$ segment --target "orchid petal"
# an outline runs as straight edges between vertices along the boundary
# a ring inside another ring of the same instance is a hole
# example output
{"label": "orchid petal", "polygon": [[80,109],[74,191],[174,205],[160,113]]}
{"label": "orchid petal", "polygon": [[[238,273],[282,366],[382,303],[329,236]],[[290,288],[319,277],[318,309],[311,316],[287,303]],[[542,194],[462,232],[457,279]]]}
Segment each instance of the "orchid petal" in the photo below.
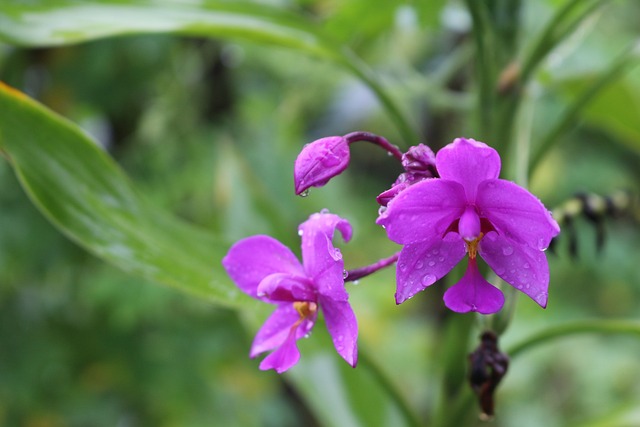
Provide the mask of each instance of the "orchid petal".
{"label": "orchid petal", "polygon": [[305,259],[305,243],[312,244],[316,234],[320,233],[328,236],[330,240],[333,239],[334,233],[336,229],[341,233],[345,242],[348,242],[352,236],[352,228],[349,222],[337,215],[323,211],[323,212],[313,214],[297,228],[302,240],[303,264]]}
{"label": "orchid petal", "polygon": [[451,271],[456,264],[465,256],[465,244],[457,233],[448,233],[444,239],[435,238],[431,240],[407,245],[403,247],[398,260],[396,274],[397,288],[395,296],[398,305],[431,285]]}
{"label": "orchid petal", "polygon": [[258,297],[265,297],[268,301],[279,302],[316,301],[316,296],[312,284],[308,278],[284,273],[274,273],[263,279],[259,284],[257,290]]}
{"label": "orchid petal", "polygon": [[451,180],[460,183],[464,188],[468,202],[473,203],[476,198],[476,190],[479,184],[485,180],[498,178],[501,167],[501,161],[497,151],[484,143],[472,139],[458,138],[451,143],[439,150],[436,156],[436,163],[437,169],[442,179]]}
{"label": "orchid petal", "polygon": [[375,222],[384,227],[390,239],[399,244],[409,244],[443,237],[452,223],[461,216],[465,209],[466,201],[463,187],[456,182],[447,180],[434,178],[421,181],[402,191],[390,201],[386,209]]}
{"label": "orchid petal", "polygon": [[332,178],[343,172],[349,164],[350,156],[348,142],[345,138],[338,136],[333,136],[320,139],[306,145],[299,154],[294,165],[294,177],[295,193],[300,194],[312,186],[317,187],[322,187]]}
{"label": "orchid petal", "polygon": [[259,354],[276,348],[283,344],[289,334],[291,327],[299,321],[300,315],[295,309],[291,303],[283,303],[272,313],[259,330],[254,339],[250,352],[250,357],[253,358]]}
{"label": "orchid petal", "polygon": [[339,230],[347,242],[351,237],[352,230],[349,222],[336,215],[327,213],[318,213],[310,216],[309,220],[299,226],[299,230],[302,234],[302,255],[305,273],[314,283],[319,293],[337,300],[345,300],[349,297],[344,289],[344,264],[341,251],[333,246],[332,241],[335,228]]}
{"label": "orchid petal", "polygon": [[314,244],[307,249],[307,253],[314,253],[314,258],[308,257],[304,267],[308,275],[314,283],[318,294],[337,300],[347,301],[348,295],[344,287],[344,263],[342,257],[341,251],[333,246],[329,237],[323,234],[316,234]]}
{"label": "orchid petal", "polygon": [[259,366],[261,370],[273,369],[280,374],[284,372],[293,366],[299,361],[300,353],[297,347],[296,332],[297,327],[293,325],[290,329],[285,341],[273,352],[263,359]]}
{"label": "orchid petal", "polygon": [[226,256],[222,260],[222,264],[228,274],[241,290],[257,299],[257,288],[260,282],[270,274],[279,273],[287,273],[300,276],[305,274],[302,266],[291,250],[272,237],[261,235],[257,235],[240,240],[232,246]]}
{"label": "orchid petal", "polygon": [[478,250],[481,256],[497,275],[505,281],[531,298],[542,307],[546,307],[548,296],[549,272],[548,263],[544,253],[527,245],[520,245],[495,232],[489,232],[480,242]]}
{"label": "orchid petal", "polygon": [[357,363],[357,343],[358,329],[356,317],[350,305],[347,301],[336,301],[329,298],[321,298],[320,303],[321,308],[324,314],[325,322],[332,339],[337,352],[354,368]]}
{"label": "orchid petal", "polygon": [[539,200],[525,189],[512,182],[499,179],[493,179],[480,183],[476,201],[480,216],[486,218],[494,227],[498,233],[519,243],[526,244],[538,250],[543,250],[547,248],[552,238],[558,234],[560,230],[558,225],[549,212]]}
{"label": "orchid petal", "polygon": [[461,313],[472,311],[484,314],[491,314],[500,310],[504,303],[504,296],[500,290],[485,280],[480,273],[477,266],[476,259],[469,258],[468,268],[460,281],[448,289],[444,295],[444,301],[446,306],[453,311]]}

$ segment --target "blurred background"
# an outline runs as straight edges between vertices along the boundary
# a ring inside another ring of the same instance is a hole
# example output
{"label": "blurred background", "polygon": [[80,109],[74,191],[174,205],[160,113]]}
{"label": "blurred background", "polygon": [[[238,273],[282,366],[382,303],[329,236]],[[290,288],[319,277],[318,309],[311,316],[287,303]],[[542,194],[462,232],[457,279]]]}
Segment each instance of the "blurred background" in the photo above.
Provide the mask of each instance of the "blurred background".
{"label": "blurred background", "polygon": [[[377,212],[376,195],[390,186],[401,170],[383,151],[364,143],[353,145],[351,168],[323,189],[313,189],[307,199],[293,196],[292,163],[304,144],[320,137],[366,129],[408,149],[371,92],[339,67],[289,50],[242,42],[161,35],[130,35],[64,47],[29,49],[0,44],[0,79],[20,89],[85,129],[115,158],[141,192],[157,206],[232,241],[254,234],[270,234],[299,252],[298,224],[323,207],[350,220],[355,229],[354,240],[341,246],[349,269],[368,264],[397,250],[374,223]],[[0,174],[0,425],[34,427],[89,426],[313,426],[325,423],[284,376],[258,370],[259,361],[247,358],[254,331],[237,313],[122,273],[74,244],[47,222],[25,195],[8,163],[1,161]],[[377,71],[411,117],[424,142],[436,150],[458,136],[476,137],[473,59],[469,12],[457,1],[375,2],[364,0],[275,0],[267,2],[319,22],[336,40],[349,46]],[[497,394],[497,426],[640,426],[640,341],[629,337],[575,336],[539,347],[515,359]],[[637,211],[628,210],[604,219],[605,242],[598,248],[595,224],[580,214],[573,220],[573,232],[561,234],[549,256],[551,275],[549,307],[544,311],[526,297],[519,297],[515,320],[502,338],[503,349],[545,326],[586,318],[640,319],[640,236]],[[582,191],[606,196],[622,189],[636,196],[640,190],[640,68],[636,67],[609,87],[584,110],[575,129],[566,133],[533,173],[529,187],[551,209]],[[399,307],[394,304],[394,271],[385,271],[347,286],[361,329],[360,342],[422,416],[430,414],[438,398],[445,313],[439,284]],[[628,45],[639,38],[640,3],[613,1],[546,60],[527,94],[530,113],[526,129],[534,144],[553,119]],[[560,1],[546,0],[524,4],[522,44],[533,37]],[[345,387],[359,387],[350,369],[340,369]],[[349,404],[354,407],[367,406],[366,388]],[[358,425],[346,416],[343,426]]]}

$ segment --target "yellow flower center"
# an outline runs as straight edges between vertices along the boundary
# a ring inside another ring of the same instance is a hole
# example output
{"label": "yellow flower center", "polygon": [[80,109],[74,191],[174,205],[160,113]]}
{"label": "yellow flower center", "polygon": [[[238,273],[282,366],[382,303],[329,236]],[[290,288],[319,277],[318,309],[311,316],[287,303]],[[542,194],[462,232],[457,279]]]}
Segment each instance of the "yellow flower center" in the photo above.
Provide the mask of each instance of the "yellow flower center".
{"label": "yellow flower center", "polygon": [[293,303],[295,309],[299,314],[301,320],[306,318],[316,313],[318,308],[317,304],[313,302],[301,301],[297,301]]}
{"label": "yellow flower center", "polygon": [[466,241],[465,239],[465,243],[467,247],[467,251],[471,259],[475,259],[477,254],[477,247],[484,234],[481,232],[477,238],[471,241]]}

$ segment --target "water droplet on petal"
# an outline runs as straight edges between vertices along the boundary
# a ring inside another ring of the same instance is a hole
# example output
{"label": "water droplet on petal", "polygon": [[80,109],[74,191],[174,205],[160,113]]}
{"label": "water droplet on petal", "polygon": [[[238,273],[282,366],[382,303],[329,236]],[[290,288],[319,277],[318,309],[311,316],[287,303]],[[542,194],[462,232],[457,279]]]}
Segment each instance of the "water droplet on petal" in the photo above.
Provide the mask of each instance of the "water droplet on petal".
{"label": "water droplet on petal", "polygon": [[530,267],[529,263],[525,263],[523,266],[523,268],[527,269],[531,268]]}
{"label": "water droplet on petal", "polygon": [[542,251],[543,251],[547,250],[548,246],[546,243],[544,238],[539,238],[538,243],[538,249]]}
{"label": "water droplet on petal", "polygon": [[329,209],[325,208],[324,208],[320,210],[320,214],[326,214],[330,213]]}
{"label": "water droplet on petal", "polygon": [[422,283],[424,286],[428,286],[434,283],[437,279],[435,275],[430,274],[426,274],[422,279]]}
{"label": "water droplet on petal", "polygon": [[349,275],[348,271],[344,270],[343,271],[343,279],[347,279],[348,275]]}
{"label": "water droplet on petal", "polygon": [[419,270],[422,269],[424,265],[422,261],[418,261],[415,266],[415,268]]}
{"label": "water droplet on petal", "polygon": [[432,252],[433,255],[437,255],[439,252],[439,250],[437,249],[433,249]]}
{"label": "water droplet on petal", "polygon": [[514,250],[512,246],[507,245],[502,248],[502,251],[505,256],[509,256],[509,255],[513,254]]}
{"label": "water droplet on petal", "polygon": [[303,236],[304,232],[302,229],[299,229],[298,231],[298,235],[301,236]]}
{"label": "water droplet on petal", "polygon": [[402,263],[397,266],[399,267],[402,272],[406,271],[407,267],[405,263]]}
{"label": "water droplet on petal", "polygon": [[307,189],[305,190],[298,195],[301,197],[307,197],[309,194],[309,189]]}
{"label": "water droplet on petal", "polygon": [[499,276],[505,273],[505,269],[501,267],[499,267],[494,270],[497,275]]}
{"label": "water droplet on petal", "polygon": [[440,262],[442,262],[446,259],[442,256],[438,258],[439,263]]}
{"label": "water droplet on petal", "polygon": [[427,264],[431,267],[435,266],[436,263],[433,261],[431,261]]}

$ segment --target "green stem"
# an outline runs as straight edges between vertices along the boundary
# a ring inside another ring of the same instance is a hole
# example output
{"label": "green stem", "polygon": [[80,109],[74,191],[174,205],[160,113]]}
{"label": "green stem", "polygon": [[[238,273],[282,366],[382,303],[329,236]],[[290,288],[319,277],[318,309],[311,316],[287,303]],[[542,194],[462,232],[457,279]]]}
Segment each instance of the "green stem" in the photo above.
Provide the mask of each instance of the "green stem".
{"label": "green stem", "polygon": [[533,154],[530,164],[529,172],[530,176],[544,156],[554,145],[560,141],[560,136],[572,126],[581,111],[607,87],[623,75],[631,68],[640,62],[640,57],[635,51],[636,47],[633,45],[628,48],[600,75],[598,79],[578,96],[557,121],[554,127],[545,136]]}
{"label": "green stem", "polygon": [[441,395],[437,404],[430,427],[450,427],[464,425],[452,422],[468,416],[468,412],[455,414],[453,418],[452,411],[463,394],[469,391],[466,385],[467,359],[469,351],[469,339],[474,328],[475,315],[469,314],[463,315],[452,313],[448,319],[445,329],[442,334],[443,340],[441,345],[442,351],[439,363],[443,368],[443,377]]}
{"label": "green stem", "polygon": [[421,427],[422,424],[419,418],[409,405],[405,398],[400,393],[398,389],[377,364],[368,356],[366,352],[360,351],[358,356],[359,360],[359,364],[369,370],[369,371],[381,387],[386,391],[388,395],[398,408],[406,422],[406,425],[413,427]]}
{"label": "green stem", "polygon": [[640,338],[640,322],[636,321],[614,320],[582,320],[551,327],[547,329],[534,334],[507,350],[507,354],[512,358],[519,356],[522,353],[540,344],[544,344],[554,339],[561,337],[579,334],[593,333],[612,334],[622,334],[635,335]]}

